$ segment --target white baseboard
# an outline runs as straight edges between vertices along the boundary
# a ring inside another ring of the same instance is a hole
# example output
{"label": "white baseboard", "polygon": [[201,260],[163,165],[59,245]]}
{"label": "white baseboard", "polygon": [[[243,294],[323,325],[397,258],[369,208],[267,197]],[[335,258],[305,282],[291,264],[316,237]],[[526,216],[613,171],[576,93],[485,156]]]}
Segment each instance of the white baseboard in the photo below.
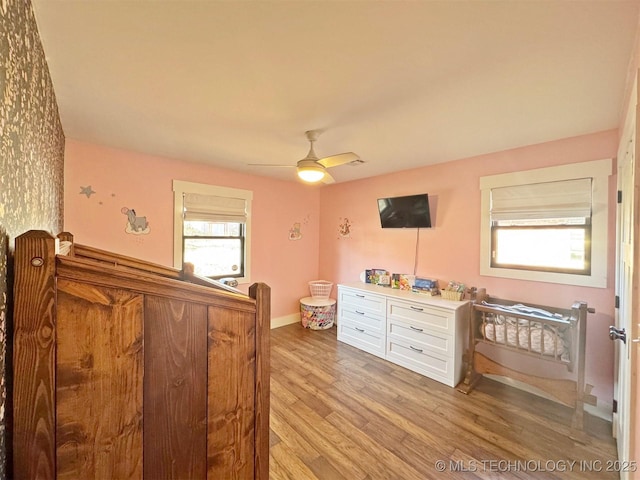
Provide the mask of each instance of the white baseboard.
{"label": "white baseboard", "polygon": [[[483,374],[488,378],[504,384],[553,401],[555,400],[545,392],[523,382],[507,377],[488,374]],[[589,404],[584,404],[584,409],[587,413],[610,422],[612,421],[612,406],[613,405],[598,401],[597,405],[594,406]]]}
{"label": "white baseboard", "polygon": [[301,322],[300,316],[300,312],[288,315],[271,319],[271,329],[277,328],[288,325]]}
{"label": "white baseboard", "polygon": [[584,404],[584,410],[588,413],[596,417],[603,419],[607,421],[612,422],[613,413],[613,406],[614,405],[602,402],[598,402],[598,404],[594,406],[589,404]]}

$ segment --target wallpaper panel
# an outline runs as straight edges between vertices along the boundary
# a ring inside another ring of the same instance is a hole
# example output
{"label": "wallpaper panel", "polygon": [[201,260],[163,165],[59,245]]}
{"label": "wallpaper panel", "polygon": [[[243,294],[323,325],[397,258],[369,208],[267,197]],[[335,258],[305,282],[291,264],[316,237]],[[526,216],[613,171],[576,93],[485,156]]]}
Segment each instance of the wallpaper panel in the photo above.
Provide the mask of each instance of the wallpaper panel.
{"label": "wallpaper panel", "polygon": [[10,455],[10,399],[11,318],[12,254],[15,237],[30,229],[40,229],[58,233],[63,228],[63,182],[64,136],[52,85],[30,0],[0,0],[0,267],[0,478],[11,478],[7,462]]}

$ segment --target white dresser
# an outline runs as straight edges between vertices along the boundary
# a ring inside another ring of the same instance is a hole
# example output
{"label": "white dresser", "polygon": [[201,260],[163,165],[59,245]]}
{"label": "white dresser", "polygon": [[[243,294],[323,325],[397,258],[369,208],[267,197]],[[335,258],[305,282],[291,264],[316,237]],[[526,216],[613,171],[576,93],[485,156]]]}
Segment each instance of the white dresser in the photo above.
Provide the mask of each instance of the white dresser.
{"label": "white dresser", "polygon": [[355,283],[338,285],[338,307],[337,338],[341,341],[453,387],[462,380],[463,372],[462,358],[468,337],[468,320],[470,303],[466,301],[453,301],[427,295],[393,289],[370,284]]}

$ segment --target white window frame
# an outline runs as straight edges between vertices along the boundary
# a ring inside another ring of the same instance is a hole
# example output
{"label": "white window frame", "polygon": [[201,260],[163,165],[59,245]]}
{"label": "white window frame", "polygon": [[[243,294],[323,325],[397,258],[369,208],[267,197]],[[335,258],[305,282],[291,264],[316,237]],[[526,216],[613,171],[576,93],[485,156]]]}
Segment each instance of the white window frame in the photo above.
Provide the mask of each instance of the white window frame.
{"label": "white window frame", "polygon": [[246,200],[247,212],[245,227],[244,270],[244,277],[233,277],[240,284],[251,283],[250,277],[251,267],[250,259],[251,245],[251,203],[253,195],[253,191],[177,180],[173,180],[174,204],[174,267],[182,270],[183,262],[183,238],[184,226],[183,222],[184,202],[184,193],[191,193],[221,197],[240,198]]}
{"label": "white window frame", "polygon": [[[480,259],[480,275],[534,281],[602,288],[607,288],[607,275],[608,205],[609,177],[612,173],[612,159],[603,159],[524,171],[481,177],[480,182],[481,196]],[[491,240],[490,193],[493,188],[577,179],[591,177],[593,181],[592,214],[591,219],[591,274],[589,275],[502,268],[491,267]]]}

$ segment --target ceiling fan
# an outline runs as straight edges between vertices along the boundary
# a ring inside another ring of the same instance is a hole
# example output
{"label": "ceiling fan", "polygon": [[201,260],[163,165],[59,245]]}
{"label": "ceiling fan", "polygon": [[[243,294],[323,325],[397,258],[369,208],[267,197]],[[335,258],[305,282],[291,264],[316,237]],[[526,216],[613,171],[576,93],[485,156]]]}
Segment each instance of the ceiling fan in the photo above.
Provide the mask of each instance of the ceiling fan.
{"label": "ceiling fan", "polygon": [[[321,158],[318,158],[313,149],[313,144],[322,132],[318,130],[305,131],[306,136],[310,143],[310,148],[306,157],[298,161],[296,165],[298,177],[307,183],[313,183],[321,181],[327,184],[335,181],[327,171],[327,169],[336,166],[346,164],[351,164],[355,165],[363,162],[358,155],[352,152],[343,153]],[[294,167],[294,165],[279,165],[257,164],[249,164],[253,166],[280,167]]]}

